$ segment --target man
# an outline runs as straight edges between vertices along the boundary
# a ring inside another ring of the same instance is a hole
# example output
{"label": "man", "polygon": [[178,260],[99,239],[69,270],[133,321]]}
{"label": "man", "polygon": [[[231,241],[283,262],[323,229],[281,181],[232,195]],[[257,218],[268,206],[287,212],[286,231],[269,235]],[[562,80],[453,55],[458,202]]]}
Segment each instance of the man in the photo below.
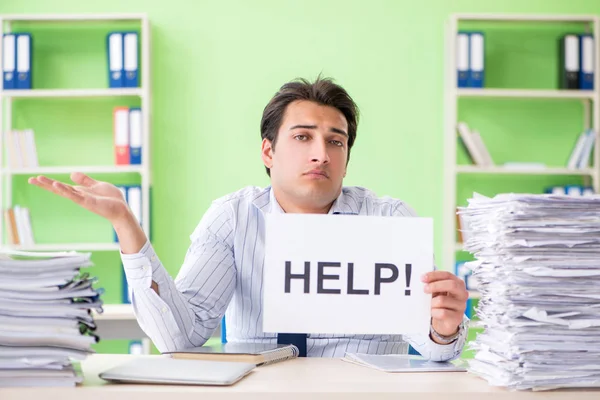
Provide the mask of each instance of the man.
{"label": "man", "polygon": [[[286,83],[264,109],[261,125],[262,145],[262,159],[272,184],[266,188],[249,187],[214,201],[191,236],[191,244],[176,280],[172,280],[162,265],[145,235],[115,186],[94,180],[80,172],[71,176],[77,187],[39,176],[28,182],[67,198],[110,221],[119,237],[122,259],[129,286],[132,290],[132,301],[139,324],[161,352],[179,350],[203,345],[217,327],[226,310],[228,342],[285,342],[284,335],[268,334],[262,331],[262,315],[265,220],[265,213],[317,213],[389,216],[415,216],[414,211],[401,201],[389,198],[377,198],[371,191],[356,187],[341,187],[356,135],[358,116],[357,107],[345,90],[330,80],[318,78],[314,83],[303,80]],[[450,273],[443,271],[433,271],[423,276],[426,293],[432,293],[430,334],[421,336],[383,335],[353,335],[309,334],[303,338],[308,356],[342,357],[346,351],[382,354],[407,352],[409,343],[424,356],[433,360],[449,360],[459,356],[465,341],[468,320],[464,315],[468,294],[462,281]]]}

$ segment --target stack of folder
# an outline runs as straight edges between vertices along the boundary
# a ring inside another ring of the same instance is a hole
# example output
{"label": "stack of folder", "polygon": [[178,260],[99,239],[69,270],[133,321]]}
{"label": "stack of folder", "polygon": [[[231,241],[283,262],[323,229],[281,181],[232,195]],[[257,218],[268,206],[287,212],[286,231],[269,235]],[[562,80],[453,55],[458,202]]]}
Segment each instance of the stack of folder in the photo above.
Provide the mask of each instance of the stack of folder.
{"label": "stack of folder", "polygon": [[3,63],[2,67],[3,75],[3,89],[31,89],[31,62],[32,58],[31,53],[32,38],[30,33],[8,33],[3,35],[2,51],[3,51],[2,57]]}
{"label": "stack of folder", "polygon": [[567,34],[559,39],[559,51],[560,55],[559,62],[559,87],[563,89],[571,89],[594,90],[594,37],[590,34]]}
{"label": "stack of folder", "polygon": [[113,111],[114,142],[115,156],[115,161],[116,165],[138,165],[142,164],[142,147],[143,143],[142,120],[142,112],[140,107],[115,107]]}
{"label": "stack of folder", "polygon": [[458,78],[457,83],[458,88],[484,88],[485,64],[485,37],[483,32],[478,32],[460,31],[457,36],[456,49],[456,65]]}
{"label": "stack of folder", "polygon": [[108,73],[109,87],[113,88],[139,87],[139,75],[138,32],[110,32],[107,37]]}
{"label": "stack of folder", "polygon": [[486,379],[491,385],[520,390],[546,390],[558,388],[600,387],[600,239],[600,196],[578,197],[559,195],[502,194],[492,198],[477,196],[469,200],[469,206],[458,211],[469,221],[465,249],[475,255],[476,260],[468,263],[481,295],[477,309],[477,313],[485,329],[471,344],[477,352],[469,367],[469,371]]}
{"label": "stack of folder", "polygon": [[64,252],[60,253],[29,253],[4,250],[0,254],[0,386],[73,386],[83,380],[73,361],[83,359],[93,351],[90,346],[99,340],[93,333],[96,327],[90,311],[94,309],[102,312],[101,289],[94,288],[95,278],[91,278],[88,273],[82,273],[81,269],[92,265],[89,253]]}
{"label": "stack of folder", "polygon": [[5,144],[7,152],[8,164],[11,169],[28,168],[34,168],[39,166],[37,151],[34,132],[31,128],[26,130],[12,130],[5,133]]}
{"label": "stack of folder", "polygon": [[30,212],[29,208],[16,205],[12,208],[7,208],[4,212],[5,223],[9,243],[15,245],[31,245],[35,244],[31,220]]}

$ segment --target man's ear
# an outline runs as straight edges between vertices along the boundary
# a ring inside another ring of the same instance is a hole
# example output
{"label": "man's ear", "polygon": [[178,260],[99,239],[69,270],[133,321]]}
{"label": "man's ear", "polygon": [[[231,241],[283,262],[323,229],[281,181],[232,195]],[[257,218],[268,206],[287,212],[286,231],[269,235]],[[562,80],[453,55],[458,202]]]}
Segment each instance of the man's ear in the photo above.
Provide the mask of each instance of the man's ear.
{"label": "man's ear", "polygon": [[266,139],[263,139],[262,144],[261,154],[264,166],[270,169],[273,165],[273,155],[272,157],[273,151],[272,142],[268,139],[264,138]]}

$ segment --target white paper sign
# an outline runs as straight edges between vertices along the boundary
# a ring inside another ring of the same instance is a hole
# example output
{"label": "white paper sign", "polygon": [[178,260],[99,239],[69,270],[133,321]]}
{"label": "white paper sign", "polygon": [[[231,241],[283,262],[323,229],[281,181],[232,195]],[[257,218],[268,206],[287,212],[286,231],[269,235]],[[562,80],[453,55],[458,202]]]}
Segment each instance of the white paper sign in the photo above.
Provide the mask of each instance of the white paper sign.
{"label": "white paper sign", "polygon": [[424,294],[424,285],[421,281],[422,274],[433,270],[433,222],[431,218],[300,214],[266,214],[266,246],[264,280],[264,331],[272,333],[398,334],[425,334],[429,333],[431,294]]}

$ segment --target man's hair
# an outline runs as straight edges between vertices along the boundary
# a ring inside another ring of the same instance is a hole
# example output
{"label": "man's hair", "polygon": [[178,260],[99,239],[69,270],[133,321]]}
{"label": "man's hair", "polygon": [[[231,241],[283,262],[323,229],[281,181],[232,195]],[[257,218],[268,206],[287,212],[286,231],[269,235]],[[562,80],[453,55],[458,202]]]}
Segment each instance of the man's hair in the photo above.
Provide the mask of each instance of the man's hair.
{"label": "man's hair", "polygon": [[[348,126],[348,163],[350,156],[350,151],[355,141],[359,114],[358,108],[345,89],[334,83],[332,79],[328,78],[319,77],[312,83],[305,79],[299,78],[283,85],[266,106],[263,112],[261,123],[261,138],[271,140],[273,150],[275,150],[278,132],[288,105],[293,102],[302,100],[314,102],[321,105],[334,107],[338,110],[345,116]],[[266,168],[267,173],[270,177],[270,169]]]}

